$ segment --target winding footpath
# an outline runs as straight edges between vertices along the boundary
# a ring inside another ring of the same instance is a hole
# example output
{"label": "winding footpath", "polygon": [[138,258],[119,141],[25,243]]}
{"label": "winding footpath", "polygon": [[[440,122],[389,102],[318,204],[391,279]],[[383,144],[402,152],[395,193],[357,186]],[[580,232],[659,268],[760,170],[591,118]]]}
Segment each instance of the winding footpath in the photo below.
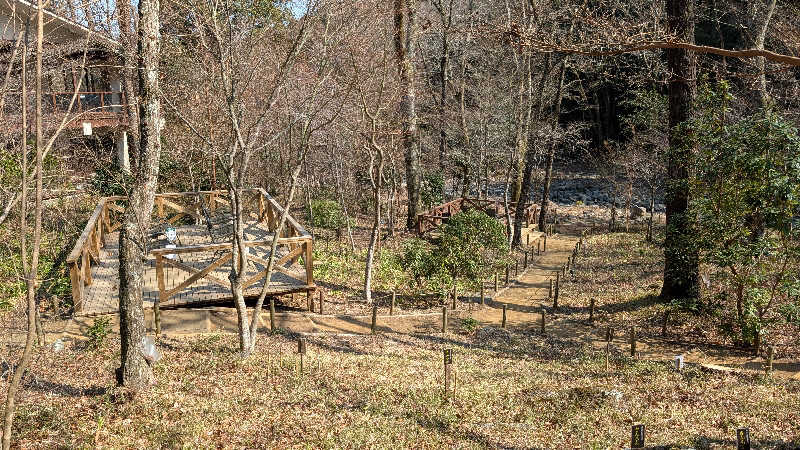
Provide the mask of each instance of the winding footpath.
{"label": "winding footpath", "polygon": [[[558,315],[552,316],[548,297],[550,281],[556,271],[565,264],[577,240],[575,236],[556,235],[548,238],[547,252],[532,259],[528,268],[495,293],[487,286],[487,306],[477,305],[477,295],[462,298],[457,309],[449,311],[448,332],[461,328],[461,319],[471,317],[485,326],[501,327],[503,306],[507,307],[506,326],[511,329],[539,332],[541,325],[541,304],[546,304],[547,314],[546,333],[557,338],[590,345],[599,351],[605,350],[605,328],[593,326]],[[637,343],[637,358],[657,361],[673,361],[676,355],[683,355],[686,363],[699,364],[709,369],[736,372],[754,372],[763,370],[764,359],[725,348],[704,347],[657,338],[640,338]],[[276,326],[292,332],[307,335],[363,335],[371,332],[371,316],[325,315],[303,312],[283,312],[275,315]],[[213,332],[236,332],[237,326],[234,308],[204,308],[161,311],[162,333],[172,336]],[[406,314],[399,310],[394,316],[378,315],[376,325],[377,333],[424,334],[441,334],[442,312]],[[51,340],[55,334],[64,339],[85,339],[87,329],[96,318],[77,317],[50,330]],[[800,381],[800,362],[776,359],[773,363],[774,375]],[[613,351],[626,355],[630,350],[628,335],[620,330],[611,345]],[[264,332],[269,329],[269,313],[265,312],[261,317]],[[152,329],[152,312],[147,313],[148,326]],[[118,329],[116,315],[112,327]]]}

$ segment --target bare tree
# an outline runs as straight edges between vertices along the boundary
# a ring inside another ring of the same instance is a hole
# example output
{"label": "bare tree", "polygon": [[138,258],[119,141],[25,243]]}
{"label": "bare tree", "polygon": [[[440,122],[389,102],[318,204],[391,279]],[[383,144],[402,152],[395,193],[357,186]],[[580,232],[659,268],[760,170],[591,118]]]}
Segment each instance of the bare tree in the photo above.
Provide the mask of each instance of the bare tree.
{"label": "bare tree", "polygon": [[119,294],[121,365],[117,372],[118,383],[135,391],[143,389],[153,381],[152,369],[145,358],[143,341],[146,333],[143,308],[144,262],[147,253],[148,237],[157,184],[161,147],[162,118],[159,82],[159,68],[161,45],[159,0],[139,0],[139,32],[138,53],[140,109],[139,154],[133,169],[134,178],[128,198],[119,239]]}
{"label": "bare tree", "polygon": [[408,229],[415,229],[417,222],[417,216],[420,211],[421,172],[419,151],[417,139],[417,121],[415,101],[415,87],[414,48],[416,44],[416,0],[394,0],[394,44],[399,76],[403,92],[399,105],[402,123],[401,143],[405,154],[406,181],[408,197],[407,220],[406,224]]}

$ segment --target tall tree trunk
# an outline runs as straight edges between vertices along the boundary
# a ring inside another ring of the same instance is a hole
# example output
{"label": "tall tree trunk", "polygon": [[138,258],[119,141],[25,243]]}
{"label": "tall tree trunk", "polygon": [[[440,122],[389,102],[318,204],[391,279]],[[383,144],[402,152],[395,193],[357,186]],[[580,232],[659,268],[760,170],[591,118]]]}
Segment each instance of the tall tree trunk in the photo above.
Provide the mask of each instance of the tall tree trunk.
{"label": "tall tree trunk", "polygon": [[[661,293],[663,299],[686,298],[696,298],[699,294],[699,260],[698,253],[691,242],[691,226],[688,207],[689,199],[689,167],[692,150],[691,138],[679,126],[690,118],[695,79],[695,64],[693,55],[682,49],[666,49],[668,68],[672,75],[669,82],[669,123],[670,131],[669,142],[671,150],[667,161],[669,182],[666,189],[666,204],[667,220],[665,246],[664,284]],[[675,35],[679,41],[694,43],[694,0],[666,0],[666,10],[669,32]]]}
{"label": "tall tree trunk", "polygon": [[129,138],[128,143],[130,162],[134,167],[138,164],[140,140],[139,133],[139,122],[138,99],[135,87],[137,83],[137,59],[138,35],[133,26],[131,5],[129,0],[118,0],[117,9],[119,19],[120,39],[122,46],[122,62],[121,79],[123,90],[126,95],[126,102],[125,106],[128,117],[128,124]]}
{"label": "tall tree trunk", "polygon": [[[545,230],[546,218],[548,210],[551,185],[553,176],[553,166],[555,154],[556,143],[551,139],[545,161],[545,170],[538,222],[538,229],[543,232]],[[558,119],[560,115],[561,102],[563,97],[563,88],[567,59],[566,56],[561,65],[559,76],[559,84],[556,105],[556,111],[554,121],[554,126],[558,126]]]}
{"label": "tall tree trunk", "polygon": [[44,20],[42,0],[38,0],[37,9],[36,85],[36,127],[35,192],[34,227],[33,246],[29,264],[27,257],[27,185],[28,181],[27,162],[27,126],[26,57],[28,49],[26,40],[24,47],[22,72],[23,80],[22,98],[23,124],[21,144],[22,172],[21,213],[20,211],[21,255],[26,285],[27,315],[27,329],[25,345],[18,365],[14,368],[13,375],[8,387],[4,413],[2,448],[6,450],[10,448],[16,396],[22,381],[22,377],[31,361],[36,333],[36,287],[38,274],[42,221],[42,179],[43,143],[42,114],[42,65]]}
{"label": "tall tree trunk", "polygon": [[440,94],[439,117],[439,165],[440,173],[445,173],[446,147],[447,134],[446,129],[446,111],[449,59],[449,46],[447,29],[444,23],[446,19],[443,14],[442,19],[443,24],[442,37],[442,53],[440,57]]}
{"label": "tall tree trunk", "polygon": [[407,228],[411,230],[416,227],[420,206],[421,169],[417,138],[417,121],[415,105],[415,96],[413,55],[416,31],[415,21],[416,9],[416,0],[394,0],[394,43],[402,94],[399,106],[400,113],[402,120],[402,134],[401,138],[405,156],[407,192],[408,193]]}
{"label": "tall tree trunk", "polygon": [[118,380],[120,384],[135,390],[142,389],[152,382],[152,369],[144,358],[142,343],[145,333],[143,305],[143,264],[147,253],[148,233],[157,185],[161,145],[161,117],[159,82],[160,34],[159,0],[139,0],[139,82],[140,102],[139,159],[135,169],[133,185],[129,197],[120,234],[119,276],[120,282],[119,295],[121,352],[121,366],[118,372]]}

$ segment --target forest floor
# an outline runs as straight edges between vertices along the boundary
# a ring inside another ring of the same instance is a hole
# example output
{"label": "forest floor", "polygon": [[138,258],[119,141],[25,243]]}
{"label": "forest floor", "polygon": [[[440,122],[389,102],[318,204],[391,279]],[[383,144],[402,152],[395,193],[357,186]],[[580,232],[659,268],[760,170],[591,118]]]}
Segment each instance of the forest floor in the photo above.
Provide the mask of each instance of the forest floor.
{"label": "forest floor", "polygon": [[[620,448],[629,444],[631,424],[646,423],[648,444],[701,448],[734,447],[736,427],[749,426],[756,448],[800,449],[800,394],[794,329],[784,329],[777,338],[776,376],[764,376],[761,359],[726,344],[726,338],[689,315],[674,313],[665,336],[660,335],[664,306],[656,301],[660,249],[635,232],[591,236],[561,286],[558,309],[547,300],[550,280],[571,252],[577,237],[563,235],[548,239],[548,251],[508,286],[493,294],[486,308],[464,299],[450,318],[448,333],[441,333],[441,311],[415,317],[401,312],[396,316],[379,315],[377,335],[368,335],[370,317],[285,312],[278,315],[279,333],[267,334],[268,316],[264,314],[256,354],[245,361],[236,354],[235,318],[227,308],[209,308],[202,311],[169,311],[164,317],[164,334],[159,342],[163,357],[155,366],[157,385],[131,402],[114,384],[113,371],[119,360],[119,346],[113,322],[100,331],[112,331],[107,338],[85,338],[93,319],[85,319],[66,337],[64,350],[40,347],[25,379],[13,437],[20,447],[279,447],[283,448],[386,447]],[[442,387],[442,349],[454,349],[455,399],[445,403]],[[4,360],[17,361],[20,332],[3,334],[8,343]],[[617,329],[606,369],[604,331],[608,325]],[[4,315],[6,331],[22,329],[21,312]],[[305,335],[309,348],[300,374],[296,339]],[[626,331],[636,325],[639,352],[631,358]],[[689,364],[681,373],[673,370],[671,360],[682,353]],[[598,302],[594,323],[588,324],[588,298]],[[548,302],[545,334],[540,333],[541,302]],[[507,329],[500,328],[503,304],[507,307]],[[9,363],[3,363],[2,383],[7,384]]]}

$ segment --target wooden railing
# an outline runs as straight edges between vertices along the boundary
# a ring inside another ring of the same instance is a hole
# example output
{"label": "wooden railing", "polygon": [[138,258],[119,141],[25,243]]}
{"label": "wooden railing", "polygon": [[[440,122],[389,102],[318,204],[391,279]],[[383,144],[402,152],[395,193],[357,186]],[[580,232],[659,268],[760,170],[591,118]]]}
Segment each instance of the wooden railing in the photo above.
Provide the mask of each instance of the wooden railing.
{"label": "wooden railing", "polygon": [[[214,276],[213,272],[231,259],[231,244],[229,236],[225,242],[199,245],[178,245],[174,248],[161,248],[149,250],[148,256],[155,258],[155,269],[158,288],[158,302],[165,303],[171,298],[200,281],[230,288],[228,280]],[[106,235],[119,229],[124,208],[116,203],[125,197],[106,197],[101,199],[67,260],[70,270],[73,298],[76,312],[80,312],[84,298],[84,288],[92,284],[91,266],[100,262],[100,250],[105,244]],[[167,224],[177,224],[182,220],[190,219],[194,224],[204,224],[219,207],[231,206],[225,190],[157,194],[154,203],[154,215]],[[313,266],[313,238],[291,215],[287,215],[286,225],[278,239],[278,249],[287,251],[274,263],[274,270],[292,278],[307,289],[314,289]],[[249,189],[244,191],[254,208],[248,216],[274,233],[283,210],[282,206],[262,189]],[[189,277],[168,290],[165,274],[165,266],[189,273]],[[187,259],[212,261],[204,267],[199,268],[183,263],[170,255],[184,255]],[[271,248],[273,238],[244,242],[247,248]],[[263,280],[267,274],[262,270],[247,279],[244,284],[245,290]],[[303,263],[300,267],[301,276],[290,270],[302,257]],[[266,261],[252,254],[249,259],[266,267]]]}
{"label": "wooden railing", "polygon": [[93,283],[91,271],[92,264],[98,264],[100,260],[100,249],[105,246],[105,236],[121,228],[121,216],[125,209],[116,202],[126,199],[124,197],[102,197],[65,262],[69,267],[72,290],[73,304],[76,312],[80,311],[83,305],[85,287]]}
{"label": "wooden railing", "polygon": [[[467,210],[476,209],[483,211],[491,216],[505,221],[506,217],[506,212],[503,200],[496,200],[472,198],[459,198],[449,202],[439,205],[424,213],[418,215],[417,226],[417,233],[421,235],[426,233],[438,227],[442,224],[447,222],[451,216],[459,212]],[[538,205],[530,202],[524,204],[525,209],[523,220],[526,224],[536,222],[536,220],[539,209]],[[517,208],[516,203],[509,203],[509,210],[513,218]]]}

